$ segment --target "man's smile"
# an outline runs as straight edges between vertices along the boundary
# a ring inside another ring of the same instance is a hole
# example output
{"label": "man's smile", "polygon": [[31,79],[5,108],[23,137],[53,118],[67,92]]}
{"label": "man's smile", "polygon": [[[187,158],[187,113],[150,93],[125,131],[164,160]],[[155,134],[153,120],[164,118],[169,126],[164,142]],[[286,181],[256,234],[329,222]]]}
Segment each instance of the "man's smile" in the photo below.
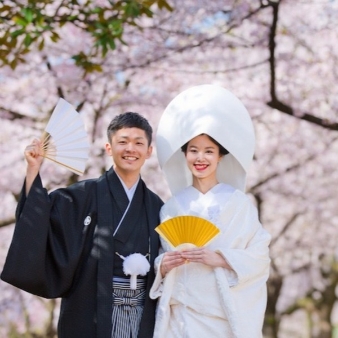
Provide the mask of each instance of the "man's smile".
{"label": "man's smile", "polygon": [[130,161],[134,161],[138,159],[137,157],[133,156],[123,156],[123,159]]}

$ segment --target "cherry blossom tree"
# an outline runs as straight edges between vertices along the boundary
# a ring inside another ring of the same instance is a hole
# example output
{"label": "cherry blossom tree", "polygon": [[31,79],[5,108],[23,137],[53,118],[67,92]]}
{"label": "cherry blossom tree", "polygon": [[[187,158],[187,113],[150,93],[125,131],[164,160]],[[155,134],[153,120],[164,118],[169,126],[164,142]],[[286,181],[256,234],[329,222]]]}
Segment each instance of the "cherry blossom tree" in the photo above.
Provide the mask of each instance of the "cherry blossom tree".
{"label": "cherry blossom tree", "polygon": [[72,55],[72,59],[87,72],[100,71],[102,67],[94,60],[98,57],[105,57],[108,51],[116,48],[117,43],[124,43],[123,38],[124,27],[129,25],[138,27],[136,19],[143,16],[152,17],[153,13],[152,9],[156,4],[159,9],[173,10],[165,0],[122,0],[113,2],[108,0],[90,0],[82,1],[66,0],[58,1],[46,0],[20,1],[6,0],[1,3],[0,9],[2,34],[0,36],[2,44],[0,56],[0,64],[9,66],[14,70],[19,63],[25,62],[25,55],[31,51],[33,46],[37,46],[40,51],[44,49],[46,41],[58,42],[60,38],[58,31],[60,27],[66,25],[75,27],[87,34],[91,39],[90,44],[86,46],[77,53]]}

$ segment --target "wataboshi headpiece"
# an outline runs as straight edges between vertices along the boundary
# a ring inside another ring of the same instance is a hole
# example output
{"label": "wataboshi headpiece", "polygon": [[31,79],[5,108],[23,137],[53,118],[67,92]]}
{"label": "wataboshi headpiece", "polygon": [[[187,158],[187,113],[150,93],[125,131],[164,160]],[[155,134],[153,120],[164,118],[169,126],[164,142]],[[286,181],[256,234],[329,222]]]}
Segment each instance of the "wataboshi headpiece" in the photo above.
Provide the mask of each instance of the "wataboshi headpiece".
{"label": "wataboshi headpiece", "polygon": [[217,85],[206,84],[190,88],[180,93],[169,103],[162,116],[159,123],[156,138],[156,147],[158,160],[173,194],[192,184],[192,175],[187,166],[184,154],[181,150],[181,146],[200,134],[208,134],[230,152],[222,158],[218,166],[217,175],[219,182],[230,184],[235,188],[245,191],[246,174],[253,159],[255,144],[255,136],[252,121],[246,108],[236,96],[224,88]]}

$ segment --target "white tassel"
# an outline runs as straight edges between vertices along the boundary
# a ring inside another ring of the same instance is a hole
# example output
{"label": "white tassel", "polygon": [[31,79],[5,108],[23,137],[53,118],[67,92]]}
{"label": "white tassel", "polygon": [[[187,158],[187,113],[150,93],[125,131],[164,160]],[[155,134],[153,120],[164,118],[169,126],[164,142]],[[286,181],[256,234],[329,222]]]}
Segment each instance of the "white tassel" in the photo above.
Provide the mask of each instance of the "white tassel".
{"label": "white tassel", "polygon": [[134,290],[136,289],[137,275],[140,275],[145,276],[150,269],[150,265],[146,257],[139,253],[135,253],[125,257],[122,256],[117,253],[124,261],[123,264],[123,271],[126,275],[130,275],[130,288]]}

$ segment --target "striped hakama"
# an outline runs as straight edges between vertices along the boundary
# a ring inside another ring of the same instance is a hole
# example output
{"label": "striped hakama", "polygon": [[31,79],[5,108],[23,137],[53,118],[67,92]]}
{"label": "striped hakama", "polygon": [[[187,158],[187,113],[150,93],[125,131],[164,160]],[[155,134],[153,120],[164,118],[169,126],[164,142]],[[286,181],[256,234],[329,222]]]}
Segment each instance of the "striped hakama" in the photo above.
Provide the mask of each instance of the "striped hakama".
{"label": "striped hakama", "polygon": [[143,311],[146,293],[146,279],[138,279],[137,282],[136,290],[130,289],[130,278],[114,277],[113,280],[113,301],[112,324],[112,333],[111,338],[137,338],[140,323]]}

